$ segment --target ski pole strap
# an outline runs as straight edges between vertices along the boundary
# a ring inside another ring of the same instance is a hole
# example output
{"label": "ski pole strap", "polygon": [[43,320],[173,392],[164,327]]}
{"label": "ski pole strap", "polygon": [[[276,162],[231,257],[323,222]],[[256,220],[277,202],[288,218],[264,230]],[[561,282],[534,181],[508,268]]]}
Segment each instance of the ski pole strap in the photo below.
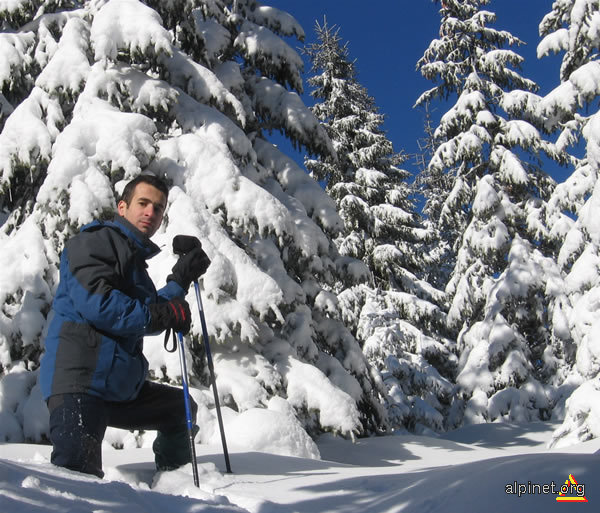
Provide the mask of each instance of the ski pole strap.
{"label": "ski pole strap", "polygon": [[172,332],[172,344],[169,348],[169,336],[171,332],[171,328],[168,328],[165,333],[164,343],[164,347],[167,352],[172,353],[176,351],[177,349],[177,343],[176,334],[174,330]]}

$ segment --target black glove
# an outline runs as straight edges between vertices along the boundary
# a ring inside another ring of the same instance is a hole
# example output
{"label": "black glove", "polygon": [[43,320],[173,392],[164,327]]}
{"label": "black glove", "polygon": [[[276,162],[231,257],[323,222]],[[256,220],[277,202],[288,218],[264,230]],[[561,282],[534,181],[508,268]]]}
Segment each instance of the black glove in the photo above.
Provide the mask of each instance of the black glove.
{"label": "black glove", "polygon": [[178,235],[174,237],[172,244],[173,248],[173,252],[178,255],[183,255],[190,252],[194,249],[202,247],[201,243],[198,238],[194,236],[182,235]]}
{"label": "black glove", "polygon": [[167,281],[176,281],[184,290],[188,289],[192,281],[196,281],[201,275],[205,273],[211,262],[207,255],[202,249],[201,243],[196,237],[179,235],[173,239],[173,251],[180,256],[177,262],[172,269],[172,273],[167,277]]}
{"label": "black glove", "polygon": [[190,331],[191,323],[191,313],[188,303],[182,298],[174,298],[168,302],[151,304],[149,306],[151,316],[149,328],[149,332],[155,332],[162,331],[166,329],[172,329],[185,335]]}

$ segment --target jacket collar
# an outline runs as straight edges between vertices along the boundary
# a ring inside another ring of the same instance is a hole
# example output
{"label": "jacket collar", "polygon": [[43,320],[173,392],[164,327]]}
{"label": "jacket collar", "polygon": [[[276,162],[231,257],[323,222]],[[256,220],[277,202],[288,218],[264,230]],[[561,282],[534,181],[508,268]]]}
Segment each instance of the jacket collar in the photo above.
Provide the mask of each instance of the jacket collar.
{"label": "jacket collar", "polygon": [[86,231],[96,229],[103,226],[111,227],[119,231],[131,241],[144,259],[150,259],[160,252],[160,248],[154,243],[141,231],[123,217],[116,214],[112,221],[100,221],[96,220],[81,228],[81,231]]}

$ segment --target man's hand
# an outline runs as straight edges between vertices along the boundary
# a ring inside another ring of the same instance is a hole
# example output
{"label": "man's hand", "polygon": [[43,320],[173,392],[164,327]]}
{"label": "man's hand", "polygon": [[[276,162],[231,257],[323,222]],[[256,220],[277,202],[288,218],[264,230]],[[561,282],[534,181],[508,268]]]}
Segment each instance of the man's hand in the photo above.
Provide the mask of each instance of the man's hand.
{"label": "man's hand", "polygon": [[178,235],[174,237],[172,244],[173,252],[179,256],[184,255],[188,253],[194,249],[202,247],[200,240],[194,236],[182,235]]}
{"label": "man's hand", "polygon": [[151,316],[149,328],[149,332],[155,332],[162,331],[166,329],[172,329],[185,335],[190,331],[191,323],[191,313],[188,303],[182,298],[175,298],[170,301],[163,303],[157,303],[149,305],[150,312]]}
{"label": "man's hand", "polygon": [[179,235],[173,239],[173,249],[175,253],[181,255],[172,270],[172,274],[167,277],[167,281],[176,281],[186,292],[192,281],[196,281],[199,277],[205,273],[211,263],[209,258],[203,250],[200,242],[196,237]]}

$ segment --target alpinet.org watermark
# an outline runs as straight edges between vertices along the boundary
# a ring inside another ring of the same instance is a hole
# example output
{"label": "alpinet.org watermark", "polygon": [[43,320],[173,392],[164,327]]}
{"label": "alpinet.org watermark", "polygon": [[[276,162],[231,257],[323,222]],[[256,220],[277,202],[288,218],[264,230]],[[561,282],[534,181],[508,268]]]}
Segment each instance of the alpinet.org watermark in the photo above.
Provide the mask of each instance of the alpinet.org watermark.
{"label": "alpinet.org watermark", "polygon": [[556,495],[556,502],[588,502],[585,493],[585,484],[578,482],[572,474],[571,473],[563,484],[557,483],[553,481],[549,483],[536,483],[529,481],[526,483],[520,483],[516,481],[505,485],[505,493],[521,497],[525,495]]}

